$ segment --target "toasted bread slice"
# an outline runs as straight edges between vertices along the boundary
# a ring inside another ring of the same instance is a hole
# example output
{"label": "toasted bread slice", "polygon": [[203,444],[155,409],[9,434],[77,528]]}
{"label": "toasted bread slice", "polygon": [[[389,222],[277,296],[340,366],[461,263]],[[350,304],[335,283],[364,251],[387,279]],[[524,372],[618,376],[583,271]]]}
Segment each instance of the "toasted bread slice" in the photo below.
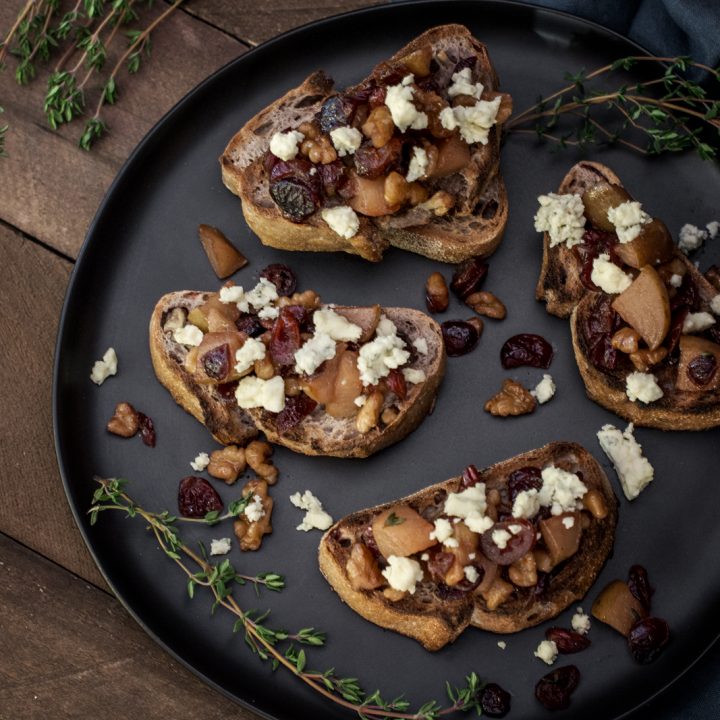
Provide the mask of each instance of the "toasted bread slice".
{"label": "toasted bread slice", "polygon": [[[275,421],[276,415],[262,409],[243,410],[238,406],[232,393],[227,397],[221,396],[214,385],[197,383],[184,367],[187,348],[172,339],[172,334],[163,330],[165,319],[173,308],[180,307],[188,311],[203,304],[211,294],[197,291],[172,292],[162,297],[154,309],[150,324],[150,348],[153,365],[158,379],[170,392],[178,404],[209,429],[217,441],[223,444],[245,444],[262,430],[269,440],[303,454],[342,457],[366,457],[404,438],[420,424],[432,407],[445,371],[445,354],[442,334],[437,323],[419,310],[400,308],[384,308],[383,312],[396,326],[411,353],[410,367],[425,372],[425,381],[415,384],[407,383],[407,394],[403,400],[389,393],[385,399],[385,406],[393,406],[397,413],[393,420],[380,424],[365,434],[356,429],[355,418],[333,418],[319,406],[296,426],[283,433],[278,432]],[[371,316],[376,309],[332,306],[340,314],[347,313],[352,322],[363,324],[363,316]],[[425,340],[428,353],[422,354],[414,350],[412,342],[421,338]]]}
{"label": "toasted bread slice", "polygon": [[509,473],[532,465],[540,469],[551,464],[571,472],[581,472],[586,487],[599,493],[608,511],[603,520],[583,513],[589,520],[576,553],[553,569],[546,579],[544,589],[537,593],[537,587],[515,588],[511,598],[491,612],[482,596],[470,590],[464,592],[432,581],[426,569],[413,594],[405,593],[398,599],[391,600],[384,593],[387,586],[371,590],[359,590],[354,587],[346,567],[354,544],[368,542],[368,530],[374,518],[386,511],[403,506],[411,508],[431,523],[441,515],[448,495],[464,488],[462,477],[455,477],[399,500],[354,513],[335,523],[323,536],[319,549],[320,570],[341,599],[362,616],[376,624],[416,639],[428,650],[436,650],[453,641],[470,625],[498,633],[512,633],[538,624],[557,615],[588,592],[612,550],[617,519],[617,502],[609,482],[601,467],[585,449],[574,443],[556,442],[499,463],[479,472],[479,482],[485,483],[486,493],[506,488]]}
{"label": "toasted bread slice", "polygon": [[[443,218],[415,207],[381,219],[360,215],[360,228],[353,237],[346,239],[334,232],[316,211],[299,224],[285,218],[270,196],[268,175],[263,166],[263,160],[273,134],[312,120],[326,99],[334,94],[333,81],[321,71],[317,71],[247,122],[229,142],[220,160],[224,185],[241,198],[245,219],[264,244],[281,249],[311,251],[342,251],[358,255],[370,261],[379,261],[387,247],[393,245],[445,262],[456,262],[472,256],[492,253],[502,238],[507,218],[507,198],[501,178],[491,182],[498,173],[501,123],[491,129],[487,145],[477,144],[471,145],[471,160],[466,168],[434,183],[433,190],[445,190],[455,198],[455,208]],[[379,78],[391,66],[414,51],[430,45],[439,67],[435,74],[438,81],[449,82],[458,60],[473,55],[477,57],[475,75],[489,93],[496,94],[498,87],[498,80],[486,48],[463,25],[444,25],[429,30],[413,40],[387,61],[379,64],[364,82]]]}

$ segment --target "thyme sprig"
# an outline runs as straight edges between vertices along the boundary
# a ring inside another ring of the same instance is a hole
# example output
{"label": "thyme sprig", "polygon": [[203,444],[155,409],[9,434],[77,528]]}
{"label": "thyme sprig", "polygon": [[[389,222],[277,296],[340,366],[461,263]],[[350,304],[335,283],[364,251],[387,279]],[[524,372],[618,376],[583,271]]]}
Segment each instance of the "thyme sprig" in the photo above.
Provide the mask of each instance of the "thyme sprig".
{"label": "thyme sprig", "polygon": [[404,720],[437,720],[457,712],[475,711],[481,715],[481,695],[484,685],[474,671],[466,676],[464,685],[456,687],[447,682],[445,689],[450,703],[443,705],[432,699],[413,711],[410,702],[402,696],[387,700],[378,690],[366,694],[357,678],[341,676],[333,667],[323,671],[309,669],[306,648],[321,647],[326,643],[326,634],[313,627],[302,628],[295,632],[271,627],[266,623],[270,613],[242,607],[233,594],[234,586],[252,583],[257,591],[262,587],[276,592],[284,589],[284,579],[276,573],[264,573],[250,577],[238,573],[227,558],[215,565],[209,562],[201,544],[199,554],[182,541],[176,525],[177,518],[166,511],[157,513],[148,511],[137,504],[126,492],[126,480],[96,478],[97,485],[89,512],[91,524],[95,524],[100,513],[108,511],[123,512],[128,518],[142,518],[165,554],[176,563],[187,578],[187,593],[194,599],[197,587],[209,590],[214,600],[211,612],[222,608],[236,617],[233,633],[242,633],[246,646],[263,661],[269,661],[273,670],[283,667],[312,689],[336,704],[352,711],[363,720],[399,719]]}
{"label": "thyme sprig", "polygon": [[[547,96],[539,98],[536,104],[511,118],[505,125],[505,132],[533,134],[542,139],[552,141],[562,148],[570,146],[581,147],[618,144],[645,155],[694,150],[704,160],[717,158],[720,145],[720,91],[713,98],[709,90],[689,78],[690,71],[703,71],[713,92],[720,90],[720,68],[715,69],[686,57],[664,57],[630,56],[587,72],[565,75],[570,84]],[[661,74],[644,82],[625,83],[613,90],[597,86],[597,81],[615,73],[627,72],[638,64],[656,63]],[[526,128],[533,123],[534,129]]]}

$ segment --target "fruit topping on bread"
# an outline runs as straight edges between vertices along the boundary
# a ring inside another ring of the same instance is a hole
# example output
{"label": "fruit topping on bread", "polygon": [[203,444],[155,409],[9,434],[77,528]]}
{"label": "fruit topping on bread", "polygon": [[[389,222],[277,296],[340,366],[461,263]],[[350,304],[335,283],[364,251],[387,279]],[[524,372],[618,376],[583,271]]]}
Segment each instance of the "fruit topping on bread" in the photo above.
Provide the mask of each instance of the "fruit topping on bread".
{"label": "fruit topping on bread", "polygon": [[556,616],[573,602],[583,597],[595,580],[612,549],[618,506],[606,475],[592,456],[576,443],[556,442],[479,471],[472,465],[462,475],[429,487],[405,498],[351,514],[333,525],[322,539],[319,552],[320,569],[340,598],[369,621],[418,640],[426,649],[437,650],[453,640],[469,625],[500,633],[514,632]]}
{"label": "fruit topping on bread", "polygon": [[343,250],[377,262],[390,244],[445,262],[454,262],[493,251],[501,239],[507,216],[507,199],[499,170],[500,128],[511,112],[511,96],[498,92],[498,79],[485,47],[462,25],[445,25],[427,31],[378,66],[363,81],[338,93],[331,79],[319,71],[248,121],[229,143],[221,159],[223,182],[241,198],[245,219],[265,244],[291,250]]}

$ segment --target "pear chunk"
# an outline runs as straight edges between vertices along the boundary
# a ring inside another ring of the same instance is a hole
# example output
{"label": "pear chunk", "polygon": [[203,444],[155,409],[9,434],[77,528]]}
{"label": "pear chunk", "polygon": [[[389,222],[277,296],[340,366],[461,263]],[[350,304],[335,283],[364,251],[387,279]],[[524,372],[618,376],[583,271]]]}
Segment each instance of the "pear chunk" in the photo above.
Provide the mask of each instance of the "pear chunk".
{"label": "pear chunk", "polygon": [[410,507],[399,505],[383,512],[375,518],[372,524],[372,532],[379,551],[386,558],[391,556],[406,557],[426,549],[438,543],[436,539],[430,539],[430,533],[435,529],[433,524],[429,522]]}
{"label": "pear chunk", "polygon": [[720,345],[704,338],[687,335],[682,335],[679,340],[680,356],[677,373],[676,386],[678,390],[693,392],[706,392],[717,389],[720,385]]}
{"label": "pear chunk", "polygon": [[608,624],[624,636],[628,635],[632,626],[639,620],[647,616],[647,612],[641,603],[631,592],[627,584],[619,580],[614,580],[604,588],[593,604],[591,611],[594,617],[604,623]]}
{"label": "pear chunk", "polygon": [[615,232],[615,227],[608,218],[607,211],[633,199],[625,189],[617,185],[606,183],[600,183],[585,191],[582,198],[586,217],[592,226],[607,232]]}
{"label": "pear chunk", "polygon": [[613,309],[633,328],[638,332],[651,350],[658,348],[666,337],[670,323],[670,308],[667,290],[661,278],[655,269],[649,265],[645,265],[641,269],[640,273],[630,286],[616,298],[612,305]]}
{"label": "pear chunk", "polygon": [[656,218],[642,226],[640,233],[635,239],[627,243],[618,243],[614,249],[615,253],[626,265],[638,269],[646,265],[658,265],[672,259],[674,252],[675,246],[667,226],[660,220]]}

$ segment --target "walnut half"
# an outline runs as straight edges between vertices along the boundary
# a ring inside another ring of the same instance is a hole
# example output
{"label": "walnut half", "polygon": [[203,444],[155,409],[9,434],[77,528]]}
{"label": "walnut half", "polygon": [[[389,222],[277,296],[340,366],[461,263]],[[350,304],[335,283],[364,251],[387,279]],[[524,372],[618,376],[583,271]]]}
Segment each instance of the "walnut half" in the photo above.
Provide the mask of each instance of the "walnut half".
{"label": "walnut half", "polygon": [[492,415],[501,417],[516,416],[531,413],[535,410],[537,403],[535,399],[525,387],[516,381],[509,379],[505,379],[501,391],[485,403],[484,409]]}
{"label": "walnut half", "polygon": [[261,479],[252,479],[242,488],[242,494],[244,498],[248,493],[252,493],[251,505],[256,502],[255,498],[259,496],[263,514],[260,518],[253,519],[245,512],[234,522],[233,527],[234,532],[240,544],[240,549],[244,551],[255,551],[261,547],[263,535],[272,533],[271,518],[273,507],[273,500],[268,495],[268,485],[266,481]]}

